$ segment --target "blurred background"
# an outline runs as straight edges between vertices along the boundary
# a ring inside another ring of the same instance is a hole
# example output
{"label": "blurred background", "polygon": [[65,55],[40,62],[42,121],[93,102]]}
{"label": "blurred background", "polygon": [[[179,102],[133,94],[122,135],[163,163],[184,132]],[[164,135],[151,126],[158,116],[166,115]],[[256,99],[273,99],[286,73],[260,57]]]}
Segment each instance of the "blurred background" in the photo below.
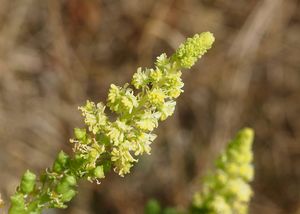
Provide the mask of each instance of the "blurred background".
{"label": "blurred background", "polygon": [[246,126],[253,127],[257,133],[254,146],[255,166],[254,197],[251,203],[251,213],[292,214],[300,213],[300,0],[242,0],[236,1],[214,0],[91,0],[87,1],[79,0],[0,0],[0,192],[6,203],[18,184],[20,177],[28,167],[37,173],[51,164],[59,150],[72,151],[68,142],[74,127],[83,127],[83,122],[77,107],[84,104],[85,100],[105,101],[109,85],[113,83],[121,85],[130,80],[137,67],[151,67],[156,56],[163,52],[170,55],[185,38],[199,32],[212,31],[216,38],[215,46],[192,69],[184,73],[185,93],[179,98],[175,115],[161,124],[156,132],[159,136],[154,143],[151,156],[144,155],[129,175],[124,178],[112,173],[99,185],[82,182],[79,188],[79,194],[66,211],[51,210],[46,213],[85,214],[93,213],[112,214],[129,214],[142,213],[145,203],[151,198],[156,198],[165,206],[187,207],[194,192],[201,187],[200,178],[208,170],[212,168],[212,161],[238,129]]}

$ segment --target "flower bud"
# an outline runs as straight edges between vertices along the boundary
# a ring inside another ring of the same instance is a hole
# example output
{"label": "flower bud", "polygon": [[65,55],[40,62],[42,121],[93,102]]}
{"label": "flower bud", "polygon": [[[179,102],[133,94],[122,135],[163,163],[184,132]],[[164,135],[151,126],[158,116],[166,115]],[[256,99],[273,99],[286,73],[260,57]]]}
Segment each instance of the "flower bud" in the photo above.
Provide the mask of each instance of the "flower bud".
{"label": "flower bud", "polygon": [[20,187],[22,192],[27,194],[32,192],[34,190],[36,178],[36,175],[28,170],[27,170],[23,176],[21,182]]}
{"label": "flower bud", "polygon": [[70,186],[75,186],[77,183],[75,176],[71,175],[69,175],[63,178],[63,182],[65,182]]}
{"label": "flower bud", "polygon": [[52,169],[53,167],[53,171],[58,173],[63,171],[66,166],[67,163],[69,159],[69,157],[66,153],[65,154],[62,150],[58,155],[54,163]]}
{"label": "flower bud", "polygon": [[64,177],[58,184],[56,188],[57,193],[62,194],[65,192],[66,192],[73,188],[72,187],[76,185],[77,182],[75,177],[71,175],[68,175]]}
{"label": "flower bud", "polygon": [[101,164],[101,166],[97,166],[94,170],[93,173],[96,178],[104,178],[105,177],[104,172],[104,168]]}
{"label": "flower bud", "polygon": [[65,192],[62,194],[62,199],[61,197],[62,201],[67,202],[68,202],[76,195],[76,191],[72,189],[69,189],[69,190]]}
{"label": "flower bud", "polygon": [[16,214],[25,213],[25,206],[24,195],[19,193],[20,194],[13,195],[11,198],[11,206],[9,210],[9,214]]}
{"label": "flower bud", "polygon": [[59,151],[61,152],[59,153],[57,159],[58,163],[59,163],[64,166],[64,164],[65,166],[68,160],[69,160],[69,156],[65,153],[63,151]]}
{"label": "flower bud", "polygon": [[67,184],[69,183],[63,182],[59,183],[58,183],[56,188],[56,192],[60,194],[64,194],[63,193],[68,191],[68,190],[72,188],[73,187],[69,187],[71,186]]}
{"label": "flower bud", "polygon": [[86,137],[86,129],[75,128],[74,131],[74,132],[76,139],[80,140],[85,141]]}

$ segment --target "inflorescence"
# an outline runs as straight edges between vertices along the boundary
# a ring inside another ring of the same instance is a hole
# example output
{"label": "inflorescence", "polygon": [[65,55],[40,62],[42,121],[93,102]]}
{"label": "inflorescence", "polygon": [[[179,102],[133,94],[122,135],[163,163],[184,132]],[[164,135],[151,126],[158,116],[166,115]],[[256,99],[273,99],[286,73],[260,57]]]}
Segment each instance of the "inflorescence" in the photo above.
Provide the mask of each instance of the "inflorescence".
{"label": "inflorescence", "polygon": [[[70,156],[61,151],[58,155],[52,167],[45,170],[39,178],[32,172],[26,171],[16,192],[11,198],[10,214],[36,214],[47,208],[67,208],[66,202],[70,201],[76,194],[77,183],[80,178],[98,182],[112,169],[122,177],[129,172],[134,163],[138,161],[138,156],[145,153],[150,154],[151,149],[150,145],[157,136],[152,132],[158,126],[158,122],[164,120],[173,114],[176,103],[175,99],[183,92],[183,83],[181,79],[181,69],[191,68],[195,63],[213,45],[214,39],[212,33],[206,32],[194,36],[181,45],[172,57],[167,57],[166,53],[156,58],[155,69],[139,68],[133,76],[131,85],[127,83],[122,87],[111,84],[106,104],[88,101],[85,105],[79,108],[83,115],[86,128],[74,128],[74,139],[69,140],[73,145],[74,154]],[[116,119],[112,120],[106,113],[106,108],[114,113]]]}
{"label": "inflorescence", "polygon": [[253,180],[254,174],[252,163],[253,158],[252,145],[254,134],[252,130],[248,128],[245,128],[238,133],[235,139],[232,140],[228,145],[224,153],[220,155],[216,162],[216,170],[204,179],[202,190],[194,195],[192,214],[199,214],[203,213],[208,214],[244,214],[248,213],[248,204],[253,193],[249,184],[249,182]]}

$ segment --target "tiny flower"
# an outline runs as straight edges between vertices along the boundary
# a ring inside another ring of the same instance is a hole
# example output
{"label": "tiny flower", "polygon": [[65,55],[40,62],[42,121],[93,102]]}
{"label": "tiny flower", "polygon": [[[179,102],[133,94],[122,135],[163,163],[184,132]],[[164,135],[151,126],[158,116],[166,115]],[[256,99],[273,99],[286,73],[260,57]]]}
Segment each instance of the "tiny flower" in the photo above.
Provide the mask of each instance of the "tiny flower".
{"label": "tiny flower", "polygon": [[142,71],[142,68],[138,68],[136,73],[133,76],[132,82],[131,82],[133,86],[137,89],[140,89],[146,86],[149,82],[149,72],[148,70],[144,71]]}

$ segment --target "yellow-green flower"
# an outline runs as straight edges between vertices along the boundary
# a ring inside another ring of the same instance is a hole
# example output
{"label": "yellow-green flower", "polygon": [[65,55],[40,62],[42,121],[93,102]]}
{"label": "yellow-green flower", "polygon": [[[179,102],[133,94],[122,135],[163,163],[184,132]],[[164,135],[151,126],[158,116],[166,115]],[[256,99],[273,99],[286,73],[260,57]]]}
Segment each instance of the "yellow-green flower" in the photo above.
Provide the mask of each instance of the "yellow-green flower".
{"label": "yellow-green flower", "polygon": [[232,140],[228,145],[226,149],[217,160],[216,165],[216,170],[204,180],[203,188],[200,192],[196,193],[194,197],[192,213],[227,214],[225,213],[234,214],[246,214],[248,211],[248,204],[253,194],[249,182],[253,179],[254,173],[253,167],[251,162],[252,160],[252,151],[251,149],[254,135],[252,130],[248,128],[245,128],[238,133],[235,139]]}
{"label": "yellow-green flower", "polygon": [[[85,105],[79,108],[83,114],[86,127],[74,129],[74,139],[69,140],[73,145],[74,156],[68,156],[61,151],[50,169],[45,170],[38,182],[35,181],[35,175],[28,171],[24,176],[16,193],[11,199],[11,206],[9,214],[23,214],[32,213],[39,214],[45,208],[67,208],[66,202],[70,201],[76,194],[76,184],[78,180],[83,179],[99,182],[111,168],[122,177],[129,172],[134,163],[138,161],[138,156],[144,153],[150,154],[151,144],[157,136],[152,133],[158,126],[159,120],[164,120],[173,114],[176,104],[175,100],[182,91],[183,83],[181,79],[181,69],[191,67],[212,45],[214,38],[211,33],[203,33],[190,38],[181,45],[174,55],[168,58],[165,53],[158,57],[155,63],[155,69],[139,68],[133,76],[131,84],[126,83],[123,87],[111,84],[108,94],[106,104],[87,101]],[[249,174],[245,169],[245,176]]]}

